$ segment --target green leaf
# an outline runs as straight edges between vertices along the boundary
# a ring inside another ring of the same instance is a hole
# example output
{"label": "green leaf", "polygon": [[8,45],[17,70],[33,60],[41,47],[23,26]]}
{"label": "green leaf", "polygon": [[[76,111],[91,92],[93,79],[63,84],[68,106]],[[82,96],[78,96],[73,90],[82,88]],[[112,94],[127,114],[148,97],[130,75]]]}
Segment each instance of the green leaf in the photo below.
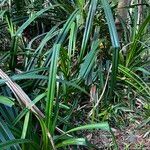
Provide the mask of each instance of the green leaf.
{"label": "green leaf", "polygon": [[79,6],[82,11],[84,4],[85,6],[85,0],[76,0],[76,2],[78,6],[78,8]]}
{"label": "green leaf", "polygon": [[0,96],[0,103],[5,105],[11,107],[14,105],[14,101],[13,103],[12,99],[2,96]]}
{"label": "green leaf", "polygon": [[[39,95],[32,101],[33,102],[29,104],[28,108],[24,108],[16,118],[13,122],[12,124],[15,126],[21,119],[24,115],[28,113],[32,106],[34,105],[46,96],[46,93],[43,93]],[[28,115],[27,118],[29,117]]]}
{"label": "green leaf", "polygon": [[148,15],[148,16],[142,24],[140,28],[139,29],[138,33],[136,34],[132,45],[131,44],[131,49],[129,50],[129,54],[128,54],[126,62],[126,66],[132,65],[131,64],[131,63],[133,59],[136,55],[138,43],[139,43],[140,39],[141,38],[145,28],[147,27],[150,21],[150,15]]}
{"label": "green leaf", "polygon": [[53,50],[52,60],[49,72],[49,76],[48,89],[47,96],[46,111],[46,124],[49,130],[51,127],[52,123],[52,119],[53,105],[55,93],[56,81],[57,65],[58,60],[59,56],[60,44],[55,44]]}
{"label": "green leaf", "polygon": [[[98,123],[85,125],[78,127],[72,129],[66,132],[58,137],[57,140],[60,139],[67,134],[71,133],[72,132],[83,130],[88,130],[99,129],[107,131],[111,132],[109,131],[111,131],[108,123],[106,122],[101,122],[103,123]],[[82,139],[81,141],[83,141],[80,143],[79,140],[80,142],[80,138],[76,140],[72,139],[71,140],[72,143],[74,143],[78,141],[79,143],[77,144],[81,144],[81,143],[83,144],[84,143],[85,145],[85,140]],[[62,143],[61,143],[56,146],[62,146]],[[70,141],[65,141],[68,142]]]}
{"label": "green leaf", "polygon": [[88,130],[99,129],[107,131],[110,131],[110,128],[108,123],[106,122],[102,122],[104,123],[100,123],[90,124],[86,125],[74,128],[66,132],[66,134],[77,131],[82,130]]}
{"label": "green leaf", "polygon": [[119,40],[115,24],[112,12],[110,6],[108,2],[108,0],[101,0],[102,4],[105,14],[107,22],[109,28],[109,32],[111,37],[112,46],[115,48],[120,48]]}
{"label": "green leaf", "polygon": [[92,29],[94,16],[95,14],[97,3],[98,0],[92,0],[90,6],[88,14],[86,21],[86,23],[84,32],[81,48],[80,57],[80,61],[81,63],[83,56],[84,58],[85,51],[87,47],[88,39],[89,41],[90,32]]}
{"label": "green leaf", "polygon": [[108,0],[101,0],[105,14],[107,22],[109,29],[109,31],[110,35],[113,48],[113,53],[112,64],[112,68],[111,83],[110,95],[109,99],[110,98],[112,97],[112,93],[114,89],[116,84],[116,80],[118,68],[119,51],[120,47],[119,40],[117,32],[115,25],[115,24],[112,12],[110,6],[108,2]]}
{"label": "green leaf", "polygon": [[141,67],[137,67],[133,69],[135,69],[135,70],[143,72],[143,74],[150,76],[150,71],[147,70]]}
{"label": "green leaf", "polygon": [[4,15],[6,12],[6,10],[0,10],[0,18],[3,19]]}
{"label": "green leaf", "polygon": [[72,55],[74,56],[75,51],[75,47],[77,36],[77,25],[74,21],[71,26],[71,29],[69,39],[68,52],[69,59],[71,59]]}
{"label": "green leaf", "polygon": [[[8,141],[9,140],[10,141],[11,140],[15,140],[15,138],[12,132],[8,126],[6,122],[6,121],[5,119],[5,123],[1,118],[0,116],[0,141],[3,143],[0,143],[0,145]],[[17,144],[13,145],[12,145],[14,149],[20,150],[21,149],[19,145]],[[0,148],[1,150],[1,146]]]}
{"label": "green leaf", "polygon": [[130,69],[121,65],[119,65],[119,70],[123,73],[125,77],[127,77],[125,80],[125,82],[129,83],[131,85],[135,88],[141,93],[144,92],[148,95],[150,96],[150,89],[148,85],[136,74]]}
{"label": "green leaf", "polygon": [[90,52],[88,53],[90,54],[87,54],[84,61],[81,65],[81,67],[79,73],[79,78],[85,78],[88,74],[93,66],[96,56],[98,47],[99,45],[99,40],[95,41],[94,45],[92,47]]}
{"label": "green leaf", "polygon": [[24,125],[23,123],[23,128],[22,132],[21,139],[25,139],[26,135],[29,122],[30,112],[26,112],[28,113],[25,115]]}
{"label": "green leaf", "polygon": [[[13,139],[15,140],[11,140],[1,143],[0,144],[0,148],[1,150],[10,148],[10,147],[20,144],[28,143],[32,144],[35,148],[39,149],[39,146],[32,141],[27,139]],[[17,148],[15,149],[17,150]]]}
{"label": "green leaf", "polygon": [[[57,28],[58,28],[58,25],[57,25],[53,27],[46,35],[43,39],[38,47],[33,54],[32,58],[30,59],[28,63],[26,68],[28,68],[25,70],[30,70],[32,67],[33,66],[36,64],[34,63],[41,54],[42,52],[42,50],[47,42],[51,39],[57,35],[58,35],[59,31],[60,32]],[[31,43],[29,43],[28,47],[30,50]]]}
{"label": "green leaf", "polygon": [[[49,132],[49,131],[46,126],[45,122],[42,120],[44,119],[42,119],[37,116],[38,121],[39,120],[42,131],[42,145],[43,149],[47,150],[49,146],[50,146],[50,149],[55,150],[56,150],[52,137],[50,133]],[[49,144],[49,143],[51,143],[51,147]]]}
{"label": "green leaf", "polygon": [[20,36],[22,33],[27,27],[28,26],[38,17],[44,13],[45,12],[49,10],[50,9],[54,9],[52,8],[59,6],[57,5],[53,6],[51,6],[43,9],[32,15],[32,17],[27,20],[17,31],[15,35],[16,36]]}
{"label": "green leaf", "polygon": [[[56,41],[56,42],[53,47],[53,51],[51,60],[51,64],[49,72],[49,76],[48,89],[47,95],[46,112],[46,125],[48,129],[53,129],[51,128],[52,126],[52,119],[53,107],[55,92],[56,81],[57,65],[59,57],[59,53],[60,51],[61,45],[64,41],[69,30],[77,15],[79,10],[78,9],[74,11],[65,24],[62,29]],[[53,132],[55,131],[51,131],[51,133]]]}
{"label": "green leaf", "polygon": [[78,145],[79,147],[79,145],[83,146],[87,146],[89,149],[89,147],[93,147],[92,144],[89,143],[86,139],[82,138],[71,138],[73,139],[68,139],[63,141],[55,146],[57,147],[55,148],[66,147],[64,146],[74,145]]}

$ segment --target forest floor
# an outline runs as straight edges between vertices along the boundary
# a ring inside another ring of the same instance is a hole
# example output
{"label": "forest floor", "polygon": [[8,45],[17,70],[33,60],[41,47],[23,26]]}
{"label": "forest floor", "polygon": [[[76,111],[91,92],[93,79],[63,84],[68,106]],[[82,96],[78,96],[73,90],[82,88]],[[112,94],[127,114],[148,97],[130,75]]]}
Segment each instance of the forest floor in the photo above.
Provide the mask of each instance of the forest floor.
{"label": "forest floor", "polygon": [[[148,127],[148,125],[140,129],[137,128],[137,125],[133,124],[132,124],[127,127],[125,127],[121,129],[113,129],[113,130],[115,137],[116,141],[118,145],[119,150],[150,150],[150,125]],[[89,141],[95,145],[100,149],[114,149],[112,148],[111,148],[113,144],[112,139],[110,135],[110,133],[103,131],[95,131],[90,133],[90,132],[85,134],[85,135]],[[149,131],[146,132],[146,130],[149,130]]]}
{"label": "forest floor", "polygon": [[[148,120],[147,121],[146,123],[143,116],[135,113],[136,112],[131,112],[133,113],[128,114],[128,119],[126,120],[127,124],[128,125],[124,125],[117,127],[111,127],[112,130],[119,150],[150,150],[150,118],[145,120]],[[114,150],[114,143],[112,139],[112,135],[109,132],[105,131],[97,130],[94,130],[90,131],[85,131],[81,133],[83,137],[86,137],[90,142],[98,147],[98,149],[103,150]]]}

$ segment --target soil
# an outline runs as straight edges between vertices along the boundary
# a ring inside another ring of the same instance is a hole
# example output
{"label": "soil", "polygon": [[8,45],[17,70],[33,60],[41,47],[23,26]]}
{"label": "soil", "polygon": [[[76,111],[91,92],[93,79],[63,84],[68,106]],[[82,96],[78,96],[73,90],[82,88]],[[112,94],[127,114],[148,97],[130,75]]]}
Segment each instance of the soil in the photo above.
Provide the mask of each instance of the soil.
{"label": "soil", "polygon": [[[116,129],[112,128],[113,132],[115,136],[116,141],[118,145],[118,149],[121,150],[150,150],[150,125],[147,125],[141,128],[137,128],[139,127],[139,124],[131,124],[127,127],[122,128],[122,130],[118,129]],[[89,132],[85,131],[83,134],[85,138],[86,135],[86,137],[90,142],[98,147],[98,149],[103,149],[101,150],[110,149],[114,150],[115,149],[113,145],[112,137],[110,133],[105,131],[96,130],[94,131]]]}

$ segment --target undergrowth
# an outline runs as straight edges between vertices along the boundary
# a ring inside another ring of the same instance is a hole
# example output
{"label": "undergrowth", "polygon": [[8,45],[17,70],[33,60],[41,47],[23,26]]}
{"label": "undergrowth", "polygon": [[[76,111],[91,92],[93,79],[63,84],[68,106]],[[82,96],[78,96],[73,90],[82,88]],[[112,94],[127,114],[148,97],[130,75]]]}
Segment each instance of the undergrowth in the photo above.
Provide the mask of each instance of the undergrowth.
{"label": "undergrowth", "polygon": [[97,149],[102,148],[90,142],[84,135],[84,132],[94,133],[94,129],[106,131],[112,141],[104,147],[115,149],[119,149],[114,133],[114,128],[121,129],[137,121],[137,118],[142,117],[139,128],[150,123],[150,89],[149,85],[150,73],[150,58],[149,60],[150,50],[149,26],[150,20],[149,1],[142,0],[142,18],[139,25],[137,1],[127,7],[129,15],[128,22],[124,22],[120,17],[121,27],[121,39],[118,35],[118,29],[115,23],[116,13],[117,1],[97,0],[78,0],[74,1],[64,0],[54,0],[50,1],[42,0],[27,0],[23,1],[13,0],[1,0],[0,5],[1,9],[0,14],[0,45],[0,78],[0,149],[16,150],[21,149],[51,150],[62,149]]}

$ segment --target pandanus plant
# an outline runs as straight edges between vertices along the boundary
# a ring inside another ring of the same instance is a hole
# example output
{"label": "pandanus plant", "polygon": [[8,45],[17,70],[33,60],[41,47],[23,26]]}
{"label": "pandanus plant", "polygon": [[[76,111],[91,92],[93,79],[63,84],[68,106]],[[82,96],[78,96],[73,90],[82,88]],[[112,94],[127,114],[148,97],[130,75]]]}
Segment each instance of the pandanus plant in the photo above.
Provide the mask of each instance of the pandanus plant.
{"label": "pandanus plant", "polygon": [[[97,148],[85,138],[77,138],[77,131],[99,129],[108,131],[112,135],[113,143],[111,146],[117,148],[114,137],[108,122],[102,122],[99,117],[101,112],[100,108],[106,108],[120,98],[117,89],[120,84],[124,87],[128,86],[137,91],[140,96],[149,97],[149,88],[146,82],[137,75],[136,71],[140,69],[144,72],[133,60],[138,56],[141,57],[141,50],[146,48],[141,45],[138,51],[136,51],[143,32],[146,31],[147,24],[149,23],[149,15],[141,26],[132,41],[127,55],[124,57],[120,50],[121,49],[113,15],[114,9],[111,9],[111,4],[106,0],[71,1],[67,0],[59,1],[22,1],[22,3],[16,0],[8,2],[8,6],[2,7],[1,16],[4,18],[1,27],[6,28],[10,34],[11,48],[5,55],[1,56],[1,61],[5,70],[0,70],[0,83],[1,87],[0,108],[0,127],[0,149],[58,149],[81,148],[78,146],[84,146],[90,148]],[[74,126],[78,118],[81,117],[82,108],[84,103],[90,105],[89,116],[86,114],[82,116],[87,119],[86,124],[81,124]],[[41,24],[42,32],[38,34],[27,32],[38,20],[42,20]],[[32,38],[27,40],[27,35]],[[5,0],[3,4],[7,3]]]}

